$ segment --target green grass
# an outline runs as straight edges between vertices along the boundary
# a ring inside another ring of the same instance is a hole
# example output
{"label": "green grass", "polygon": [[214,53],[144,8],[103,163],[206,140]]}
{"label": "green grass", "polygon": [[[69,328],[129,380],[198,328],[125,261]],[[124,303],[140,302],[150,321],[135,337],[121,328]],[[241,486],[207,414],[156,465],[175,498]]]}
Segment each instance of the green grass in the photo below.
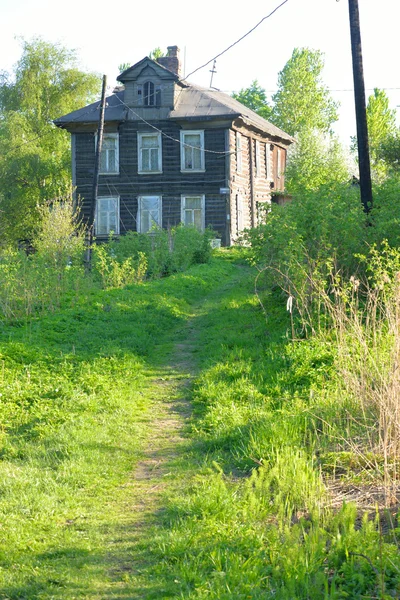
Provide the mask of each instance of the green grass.
{"label": "green grass", "polygon": [[[328,342],[316,339],[293,343],[283,297],[266,293],[267,319],[254,296],[254,271],[243,263],[241,252],[223,252],[208,265],[201,265],[171,277],[120,290],[86,293],[71,307],[21,326],[2,326],[0,341],[1,445],[0,480],[0,599],[7,600],[177,598],[220,599],[237,598],[322,599],[399,597],[400,563],[395,535],[382,536],[374,520],[360,520],[355,506],[345,506],[335,512],[326,509],[326,491],[320,472],[329,472],[335,451],[329,432],[321,431],[324,420],[332,420],[346,434],[332,389],[333,354]],[[153,476],[157,495],[149,500],[150,519],[140,514],[140,496],[145,488],[135,477],[135,466],[145,455],[149,443],[166,455],[168,440],[160,441],[153,425],[163,410],[164,395],[178,406],[191,397],[194,409],[186,436],[164,460],[164,471]],[[187,364],[175,365],[177,346],[189,343],[193,344]],[[195,378],[191,386],[184,385],[189,371]]]}

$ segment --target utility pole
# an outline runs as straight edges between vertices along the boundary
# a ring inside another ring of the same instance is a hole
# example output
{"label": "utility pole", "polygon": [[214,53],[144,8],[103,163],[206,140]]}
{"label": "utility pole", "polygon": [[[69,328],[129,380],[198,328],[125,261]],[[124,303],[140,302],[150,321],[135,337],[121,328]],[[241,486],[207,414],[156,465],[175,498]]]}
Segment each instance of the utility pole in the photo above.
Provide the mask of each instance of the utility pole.
{"label": "utility pole", "polygon": [[367,121],[365,91],[362,56],[360,25],[358,0],[349,0],[349,12],[353,70],[353,74],[356,116],[357,132],[357,139],[359,163],[361,199],[365,214],[371,210],[373,201],[369,149]]}
{"label": "utility pole", "polygon": [[105,107],[106,101],[106,87],[107,79],[106,75],[103,75],[102,91],[101,98],[99,119],[97,137],[94,174],[92,190],[92,194],[88,224],[86,263],[87,268],[91,269],[91,259],[94,231],[94,227],[96,204],[98,193],[98,188],[100,165],[100,159],[103,140]]}

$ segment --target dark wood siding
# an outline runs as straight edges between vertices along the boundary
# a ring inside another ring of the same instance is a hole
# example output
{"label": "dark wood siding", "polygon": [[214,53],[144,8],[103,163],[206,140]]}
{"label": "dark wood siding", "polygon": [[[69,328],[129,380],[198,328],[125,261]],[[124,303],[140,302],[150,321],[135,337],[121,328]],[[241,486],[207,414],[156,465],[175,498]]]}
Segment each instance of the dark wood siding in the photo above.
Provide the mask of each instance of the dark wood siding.
{"label": "dark wood siding", "polygon": [[[197,173],[181,173],[180,154],[180,126],[172,121],[153,122],[153,125],[162,131],[162,174],[138,174],[138,151],[137,136],[138,132],[155,132],[153,128],[140,121],[127,121],[119,125],[119,157],[120,173],[115,175],[100,175],[98,196],[120,196],[120,233],[137,229],[136,223],[138,206],[138,197],[142,195],[162,195],[162,209],[163,227],[171,227],[179,224],[181,217],[181,195],[205,194],[205,225],[213,227],[222,236],[222,243],[228,243],[225,238],[226,220],[226,196],[220,194],[220,188],[226,186],[225,137],[225,128],[204,129],[205,150],[205,172]],[[95,153],[94,132],[75,133],[76,171],[77,194],[81,199],[83,207],[84,217],[87,217],[91,200]]]}

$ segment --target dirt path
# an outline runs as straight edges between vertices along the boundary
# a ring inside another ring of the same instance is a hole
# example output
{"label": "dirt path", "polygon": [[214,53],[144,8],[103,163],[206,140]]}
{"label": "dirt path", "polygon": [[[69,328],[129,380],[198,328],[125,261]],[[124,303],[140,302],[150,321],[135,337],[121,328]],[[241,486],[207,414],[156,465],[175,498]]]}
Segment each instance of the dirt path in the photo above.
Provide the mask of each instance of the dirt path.
{"label": "dirt path", "polygon": [[123,501],[118,527],[118,535],[110,549],[110,573],[112,582],[103,592],[100,598],[126,599],[133,600],[137,598],[163,597],[162,590],[149,592],[147,569],[152,563],[149,548],[150,532],[161,515],[166,492],[179,485],[182,472],[181,464],[178,475],[175,470],[175,462],[181,462],[187,451],[188,440],[186,434],[192,410],[190,398],[192,382],[195,375],[195,332],[192,318],[182,330],[166,360],[168,366],[160,368],[154,377],[154,371],[150,372],[147,388],[152,398],[152,403],[148,417],[150,431],[144,451],[131,477],[122,490]]}

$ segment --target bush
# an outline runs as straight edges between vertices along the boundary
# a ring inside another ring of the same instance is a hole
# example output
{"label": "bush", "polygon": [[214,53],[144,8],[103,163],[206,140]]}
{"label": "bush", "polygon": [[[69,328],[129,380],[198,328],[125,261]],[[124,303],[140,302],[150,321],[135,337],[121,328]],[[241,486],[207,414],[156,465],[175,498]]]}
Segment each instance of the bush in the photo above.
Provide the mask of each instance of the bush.
{"label": "bush", "polygon": [[[130,280],[136,280],[133,272],[129,275],[128,270],[136,269],[139,264],[142,275],[144,270],[144,263],[146,262],[145,275],[149,278],[155,278],[165,276],[172,273],[182,271],[195,264],[205,263],[210,260],[212,253],[210,241],[214,236],[212,230],[208,229],[204,232],[199,232],[196,228],[181,226],[169,230],[155,229],[150,233],[142,234],[134,232],[129,232],[118,239],[111,237],[108,243],[98,246],[95,252],[96,257],[95,268],[101,275],[104,283],[104,276],[107,270],[110,278],[107,287],[114,277],[114,283],[118,281],[122,282],[126,277],[126,283]],[[125,276],[121,273],[125,269]]]}

